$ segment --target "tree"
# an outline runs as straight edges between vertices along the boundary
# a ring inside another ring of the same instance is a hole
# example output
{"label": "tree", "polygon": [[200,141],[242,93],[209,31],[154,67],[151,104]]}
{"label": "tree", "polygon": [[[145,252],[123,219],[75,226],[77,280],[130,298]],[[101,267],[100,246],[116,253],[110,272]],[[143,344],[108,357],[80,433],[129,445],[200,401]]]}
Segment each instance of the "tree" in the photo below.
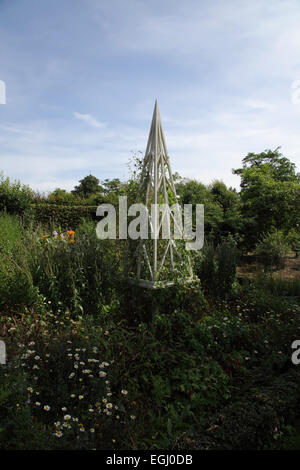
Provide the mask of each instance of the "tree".
{"label": "tree", "polygon": [[54,204],[69,205],[73,205],[80,204],[80,200],[78,196],[73,193],[67,191],[67,190],[59,188],[56,188],[55,190],[48,195],[48,200],[46,201]]}
{"label": "tree", "polygon": [[291,181],[300,183],[300,174],[295,171],[296,166],[287,158],[282,156],[282,155],[279,151],[281,147],[277,147],[274,151],[270,150],[266,150],[260,154],[250,153],[243,159],[243,167],[238,169],[234,169],[233,173],[241,176],[241,188],[245,188],[249,185],[249,181],[247,178],[247,169],[268,169],[269,172],[274,180],[283,182],[286,181]]}
{"label": "tree", "polygon": [[252,249],[263,233],[270,232],[276,228],[286,233],[293,227],[300,226],[300,177],[295,170],[295,165],[282,155],[277,147],[274,151],[267,150],[259,154],[249,153],[243,160],[243,167],[232,171],[241,176],[241,188],[242,212],[244,220],[244,230],[246,245],[246,249]]}
{"label": "tree", "polygon": [[224,182],[216,180],[211,184],[209,188],[215,202],[216,202],[222,207],[223,211],[223,221],[221,222],[220,229],[223,237],[228,237],[230,234],[236,237],[242,231],[243,225],[243,221],[241,211],[241,199],[239,194],[233,188],[228,188]]}
{"label": "tree", "polygon": [[179,196],[179,202],[181,205],[188,204],[192,204],[194,208],[196,204],[204,204],[204,215],[205,235],[205,239],[216,242],[221,240],[221,223],[223,222],[224,212],[221,204],[217,201],[215,201],[211,192],[205,185],[195,180],[189,180],[187,181],[183,181],[176,183],[176,191]]}
{"label": "tree", "polygon": [[88,198],[92,195],[103,192],[103,188],[101,187],[99,183],[99,179],[94,176],[90,174],[79,181],[79,185],[75,187],[72,193],[80,197],[84,198]]}
{"label": "tree", "polygon": [[4,177],[4,176],[0,171],[0,211],[5,211],[10,214],[24,215],[26,211],[29,213],[31,209],[31,205],[34,200],[34,192],[28,187],[30,186],[23,185],[18,181],[12,182],[8,177]]}

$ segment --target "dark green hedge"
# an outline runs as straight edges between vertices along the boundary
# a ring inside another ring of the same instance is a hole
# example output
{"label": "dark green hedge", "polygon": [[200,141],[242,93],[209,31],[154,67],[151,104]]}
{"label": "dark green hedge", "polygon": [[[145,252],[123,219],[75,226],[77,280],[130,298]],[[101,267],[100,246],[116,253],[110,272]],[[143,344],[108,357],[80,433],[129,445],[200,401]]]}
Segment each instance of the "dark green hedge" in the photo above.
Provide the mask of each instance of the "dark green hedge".
{"label": "dark green hedge", "polygon": [[59,225],[63,229],[74,229],[79,226],[83,219],[88,220],[100,220],[99,217],[97,219],[96,212],[97,206],[69,206],[50,204],[36,204],[33,206],[34,210],[34,217],[35,221],[40,223],[44,225],[53,224]]}

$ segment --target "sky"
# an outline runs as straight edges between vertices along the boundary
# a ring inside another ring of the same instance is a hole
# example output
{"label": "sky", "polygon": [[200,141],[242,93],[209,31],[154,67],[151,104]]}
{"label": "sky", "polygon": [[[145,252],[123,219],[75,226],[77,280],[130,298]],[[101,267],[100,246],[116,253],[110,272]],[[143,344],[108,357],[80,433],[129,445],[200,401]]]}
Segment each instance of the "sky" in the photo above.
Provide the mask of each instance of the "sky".
{"label": "sky", "polygon": [[[260,152],[280,146],[283,154],[294,162],[300,172],[300,4],[297,0],[156,0],[0,0],[0,169],[4,174],[45,193],[59,187],[70,190],[85,176],[91,173],[102,181],[107,178],[127,179],[129,161],[134,152],[145,151],[155,101],[157,98],[173,172],[187,178],[195,178],[207,185],[217,179],[239,189],[240,178],[232,173],[232,168],[238,168],[248,152]],[[5,104],[3,97],[3,81],[6,87]]]}

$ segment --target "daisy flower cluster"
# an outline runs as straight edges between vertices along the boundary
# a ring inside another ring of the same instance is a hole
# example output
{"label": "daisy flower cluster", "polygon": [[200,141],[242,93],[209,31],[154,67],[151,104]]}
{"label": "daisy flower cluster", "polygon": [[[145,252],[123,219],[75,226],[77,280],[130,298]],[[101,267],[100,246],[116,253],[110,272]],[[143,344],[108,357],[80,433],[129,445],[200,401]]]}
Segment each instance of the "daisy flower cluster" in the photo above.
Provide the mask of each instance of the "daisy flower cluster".
{"label": "daisy flower cluster", "polygon": [[128,400],[128,390],[122,389],[117,393],[112,391],[111,382],[111,367],[113,363],[101,359],[101,355],[97,346],[81,347],[68,340],[63,344],[58,343],[58,338],[54,337],[50,343],[46,341],[38,344],[34,341],[30,341],[27,345],[20,344],[22,351],[20,365],[31,382],[27,388],[27,396],[26,405],[32,406],[34,415],[52,427],[54,438],[81,439],[87,433],[94,438],[101,438],[105,429],[111,428],[112,423],[124,423],[126,419],[135,420],[135,415],[128,416],[126,409],[126,404]]}

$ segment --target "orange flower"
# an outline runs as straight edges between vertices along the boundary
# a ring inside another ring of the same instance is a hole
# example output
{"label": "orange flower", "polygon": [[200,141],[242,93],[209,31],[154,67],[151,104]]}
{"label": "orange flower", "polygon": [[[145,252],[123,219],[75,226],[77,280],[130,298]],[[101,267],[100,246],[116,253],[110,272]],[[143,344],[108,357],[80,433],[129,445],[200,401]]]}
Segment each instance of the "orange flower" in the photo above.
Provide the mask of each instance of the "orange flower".
{"label": "orange flower", "polygon": [[75,231],[71,230],[68,230],[67,233],[70,239],[71,238],[73,240],[75,235]]}

